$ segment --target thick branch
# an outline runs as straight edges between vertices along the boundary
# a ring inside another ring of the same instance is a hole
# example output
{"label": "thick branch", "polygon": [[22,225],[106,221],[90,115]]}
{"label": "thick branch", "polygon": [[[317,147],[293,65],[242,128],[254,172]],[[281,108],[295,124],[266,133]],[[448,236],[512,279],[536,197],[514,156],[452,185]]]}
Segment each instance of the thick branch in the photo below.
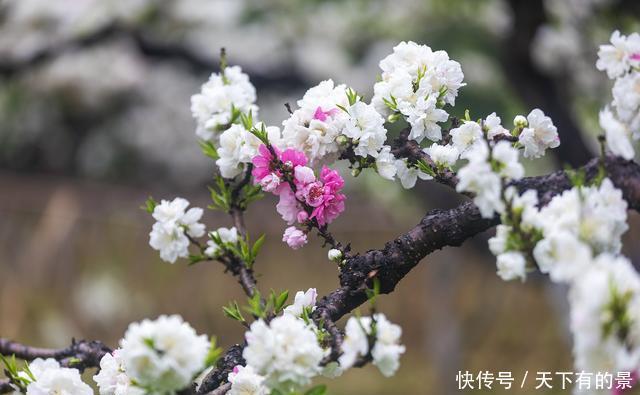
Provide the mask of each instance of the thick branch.
{"label": "thick branch", "polygon": [[105,345],[99,341],[88,341],[84,340],[78,341],[72,340],[72,344],[68,347],[61,349],[54,349],[31,347],[6,339],[0,338],[0,354],[7,356],[15,355],[17,358],[30,361],[39,358],[52,358],[58,360],[62,365],[76,368],[82,371],[87,368],[98,367],[101,359],[106,353],[113,352]]}
{"label": "thick branch", "polygon": [[14,391],[14,389],[11,385],[9,380],[7,379],[3,380],[0,380],[0,394],[9,393]]}

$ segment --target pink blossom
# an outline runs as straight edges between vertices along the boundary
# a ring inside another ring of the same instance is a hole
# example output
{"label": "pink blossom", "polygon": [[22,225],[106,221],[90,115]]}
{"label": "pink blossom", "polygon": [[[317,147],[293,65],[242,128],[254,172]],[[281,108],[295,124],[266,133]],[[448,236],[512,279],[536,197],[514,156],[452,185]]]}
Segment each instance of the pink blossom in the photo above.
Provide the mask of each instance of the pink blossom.
{"label": "pink blossom", "polygon": [[259,181],[262,188],[265,192],[276,192],[279,186],[281,181],[279,176],[275,173],[269,173]]}
{"label": "pink blossom", "polygon": [[630,59],[636,61],[640,61],[640,53],[635,53],[630,56]]}
{"label": "pink blossom", "polygon": [[308,220],[309,217],[307,213],[303,210],[302,210],[298,212],[297,216],[297,220],[299,223],[303,223]]}
{"label": "pink blossom", "polygon": [[277,211],[282,217],[285,222],[290,225],[294,223],[297,219],[299,211],[300,211],[299,204],[293,192],[289,188],[285,188],[280,194],[280,198],[279,202],[276,207]]}
{"label": "pink blossom", "polygon": [[283,242],[286,242],[289,247],[293,249],[298,249],[307,243],[307,236],[304,232],[297,228],[293,226],[286,229],[283,235]]}
{"label": "pink blossom", "polygon": [[[322,193],[322,199],[321,204],[315,206],[311,214],[310,218],[316,218],[319,226],[323,226],[333,221],[345,210],[346,195],[339,193],[344,185],[344,181],[337,171],[328,168],[324,165],[321,174],[320,179],[323,184]],[[313,199],[315,191],[308,191]]]}
{"label": "pink blossom", "polygon": [[[260,183],[264,177],[274,172],[274,157],[269,149],[264,145],[259,145],[259,153],[252,160],[254,167],[252,171],[252,174],[256,183]],[[279,150],[275,147],[272,148],[277,156],[281,156]]]}
{"label": "pink blossom", "polygon": [[307,162],[307,159],[304,153],[293,149],[287,149],[280,155],[280,159],[283,163],[283,164],[291,169],[293,169],[298,166],[306,166]]}
{"label": "pink blossom", "polygon": [[303,186],[297,190],[296,195],[297,198],[305,202],[309,206],[313,207],[317,207],[321,205],[324,201],[325,197],[325,186],[320,182],[316,181]]}
{"label": "pink blossom", "polygon": [[329,116],[333,116],[338,113],[339,110],[336,108],[331,109],[327,111],[323,111],[321,107],[317,107],[317,108],[314,114],[313,119],[319,120],[324,122]]}
{"label": "pink blossom", "polygon": [[297,187],[303,187],[307,184],[314,182],[316,180],[315,175],[312,169],[308,167],[304,166],[297,166],[294,170],[294,179]]}

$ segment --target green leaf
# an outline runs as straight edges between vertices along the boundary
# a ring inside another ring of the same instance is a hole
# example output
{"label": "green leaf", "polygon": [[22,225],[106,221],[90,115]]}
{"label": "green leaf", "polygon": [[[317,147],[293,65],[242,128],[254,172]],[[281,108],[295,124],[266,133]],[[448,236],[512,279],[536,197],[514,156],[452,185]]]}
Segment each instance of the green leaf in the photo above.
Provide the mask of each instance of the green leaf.
{"label": "green leaf", "polygon": [[210,342],[210,346],[207,355],[205,359],[205,366],[207,367],[214,366],[217,362],[221,356],[223,352],[222,348],[217,346],[217,337],[212,335]]}
{"label": "green leaf", "polygon": [[279,295],[275,298],[274,307],[276,314],[280,312],[284,307],[288,299],[289,294],[289,290],[285,290]]}
{"label": "green leaf", "polygon": [[145,202],[146,203],[142,206],[140,208],[150,214],[153,214],[155,208],[158,204],[159,203],[152,198],[154,197],[149,196]]}
{"label": "green leaf", "polygon": [[326,394],[327,389],[326,385],[322,384],[323,385],[318,385],[313,387],[307,391],[306,390],[305,395],[322,395]]}
{"label": "green leaf", "polygon": [[264,244],[266,235],[262,234],[256,241],[253,245],[251,249],[251,253],[252,261],[254,261],[258,254]]}
{"label": "green leaf", "polygon": [[214,160],[220,159],[219,158],[219,154],[218,156],[217,150],[211,141],[207,141],[201,140],[199,144],[204,155]]}
{"label": "green leaf", "polygon": [[242,315],[238,305],[237,302],[233,301],[235,302],[230,302],[229,306],[223,306],[223,311],[226,316],[240,322],[245,322],[245,318]]}

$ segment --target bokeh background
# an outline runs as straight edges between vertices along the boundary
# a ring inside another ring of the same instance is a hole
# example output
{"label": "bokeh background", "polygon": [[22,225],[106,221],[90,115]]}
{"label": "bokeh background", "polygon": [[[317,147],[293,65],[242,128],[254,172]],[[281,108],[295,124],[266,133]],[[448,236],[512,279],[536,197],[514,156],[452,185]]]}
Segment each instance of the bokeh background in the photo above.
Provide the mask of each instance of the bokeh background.
{"label": "bokeh background", "polygon": [[[242,340],[243,329],[222,315],[221,305],[243,296],[238,285],[215,264],[165,264],[147,244],[152,219],[138,208],[149,194],[158,199],[184,196],[197,206],[206,206],[214,164],[199,153],[188,99],[218,66],[218,50],[226,46],[230,64],[240,64],[257,86],[261,118],[269,124],[280,124],[287,114],[283,103],[295,103],[307,88],[326,78],[349,84],[369,98],[378,72],[377,64],[400,40],[411,40],[445,50],[462,65],[468,87],[462,88],[454,115],[462,115],[467,107],[476,119],[496,110],[506,124],[517,114],[538,106],[551,116],[559,129],[563,145],[545,160],[526,164],[530,175],[569,165],[581,165],[596,152],[597,110],[609,100],[609,80],[594,68],[598,44],[606,42],[612,30],[639,31],[640,2],[633,0],[333,0],[0,0],[0,335],[35,345],[54,347],[67,345],[71,337],[101,339],[115,346],[131,321],[167,313],[180,313],[202,333],[215,334],[225,346]],[[468,241],[461,249],[447,249],[428,256],[389,296],[382,297],[380,308],[403,327],[407,351],[397,376],[386,380],[372,367],[352,371],[330,384],[330,394],[457,394],[456,373],[462,371],[571,371],[571,340],[567,329],[565,291],[534,275],[525,283],[503,283],[495,274],[495,264],[485,244],[491,232]],[[411,191],[367,173],[348,181],[348,210],[332,227],[338,239],[351,241],[356,252],[379,247],[416,223],[427,209],[453,207],[460,198],[440,186],[425,181]],[[316,241],[299,251],[291,251],[280,242],[283,226],[269,197],[251,206],[246,217],[251,234],[267,233],[267,242],[256,266],[262,288],[298,290],[316,286],[322,295],[337,287],[337,270]],[[631,229],[626,236],[626,253],[638,263],[638,217],[631,213]],[[208,227],[231,226],[226,215],[211,211],[204,216]],[[527,388],[509,393],[544,393]]]}

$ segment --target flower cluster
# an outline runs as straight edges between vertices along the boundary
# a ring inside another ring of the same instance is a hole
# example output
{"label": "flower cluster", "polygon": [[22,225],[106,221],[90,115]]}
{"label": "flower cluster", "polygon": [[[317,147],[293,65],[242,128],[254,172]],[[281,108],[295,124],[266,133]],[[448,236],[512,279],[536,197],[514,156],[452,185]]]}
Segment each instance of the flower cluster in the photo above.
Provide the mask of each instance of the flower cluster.
{"label": "flower cluster", "polygon": [[188,248],[190,244],[189,237],[202,237],[205,233],[205,226],[198,222],[202,217],[203,209],[195,207],[187,210],[189,203],[186,199],[180,198],[176,198],[172,201],[162,200],[161,203],[156,205],[153,211],[153,217],[157,222],[153,224],[149,243],[151,247],[160,252],[160,257],[165,261],[173,263],[180,257],[184,258],[189,255]]}
{"label": "flower cluster", "polygon": [[61,367],[59,363],[53,359],[43,359],[39,358],[32,361],[28,367],[29,374],[21,371],[20,376],[29,382],[26,388],[26,395],[33,395],[62,394],[75,395],[93,395],[93,390],[87,384],[83,382],[80,373],[77,369]]}
{"label": "flower cluster", "polygon": [[112,354],[106,353],[100,361],[100,371],[93,378],[98,386],[100,395],[142,395],[145,393],[144,389],[135,385],[131,379],[125,372],[125,368],[121,356],[121,350],[117,349]]}
{"label": "flower cluster", "polygon": [[389,55],[379,63],[382,70],[381,81],[374,85],[374,96],[371,102],[379,112],[386,115],[398,114],[406,118],[411,126],[411,133],[408,137],[419,142],[426,138],[432,141],[439,141],[442,137],[440,124],[448,119],[448,113],[441,108],[446,104],[454,105],[460,87],[464,86],[462,69],[459,63],[450,59],[446,51],[432,51],[430,47],[412,42],[402,42],[393,48],[393,53]]}
{"label": "flower cluster", "polygon": [[[304,153],[291,149],[287,149],[282,152],[274,146],[261,145],[259,149],[259,155],[253,158],[253,172],[254,182],[261,185],[264,190],[279,196],[279,202],[276,207],[278,212],[289,225],[297,223],[308,226],[313,221],[318,227],[322,227],[336,219],[344,210],[346,197],[341,192],[345,182],[336,170],[332,170],[323,165],[318,178],[313,169],[307,166],[307,159]],[[285,231],[283,239],[291,248],[298,249],[307,242],[306,232],[292,226]]]}
{"label": "flower cluster", "polygon": [[600,125],[605,132],[607,147],[614,154],[630,160],[636,155],[632,142],[640,138],[640,34],[634,33],[628,36],[621,35],[619,31],[614,31],[611,37],[611,44],[600,46],[596,67],[602,71],[606,71],[608,77],[615,81],[612,91],[614,101],[600,112]]}
{"label": "flower cluster", "polygon": [[255,104],[256,98],[256,92],[254,86],[250,83],[249,78],[237,65],[230,67],[224,67],[220,73],[213,73],[206,83],[202,85],[201,92],[191,97],[191,111],[197,122],[196,134],[203,140],[209,140],[216,139],[222,131],[226,130],[234,120],[234,112],[249,113],[256,114],[258,109]]}
{"label": "flower cluster", "polygon": [[[116,377],[101,377],[102,383],[115,382],[122,380],[118,375],[123,368],[125,374],[135,381],[136,385],[150,391],[169,392],[185,388],[204,367],[205,359],[209,349],[209,341],[205,335],[197,335],[194,329],[179,316],[161,316],[154,321],[144,320],[139,323],[132,323],[127,330],[120,344],[120,348],[117,355],[121,362],[115,361],[116,365],[120,365],[122,369],[112,369],[107,370]],[[104,364],[113,364],[113,360],[107,359]]]}
{"label": "flower cluster", "polygon": [[275,318],[268,323],[262,320],[254,321],[245,336],[247,345],[243,352],[243,356],[247,363],[259,374],[265,378],[265,383],[269,388],[283,389],[286,393],[309,384],[312,378],[320,374],[322,370],[320,364],[326,353],[318,343],[314,329],[302,320],[290,314],[286,314]]}
{"label": "flower cluster", "polygon": [[371,357],[375,366],[379,369],[384,376],[389,377],[395,374],[399,366],[399,358],[405,351],[405,347],[399,344],[400,337],[402,332],[401,328],[397,325],[393,324],[382,314],[378,313],[371,317],[351,317],[346,324],[344,342],[342,348],[343,353],[339,359],[340,366],[343,370],[349,368],[355,364],[359,358]]}

